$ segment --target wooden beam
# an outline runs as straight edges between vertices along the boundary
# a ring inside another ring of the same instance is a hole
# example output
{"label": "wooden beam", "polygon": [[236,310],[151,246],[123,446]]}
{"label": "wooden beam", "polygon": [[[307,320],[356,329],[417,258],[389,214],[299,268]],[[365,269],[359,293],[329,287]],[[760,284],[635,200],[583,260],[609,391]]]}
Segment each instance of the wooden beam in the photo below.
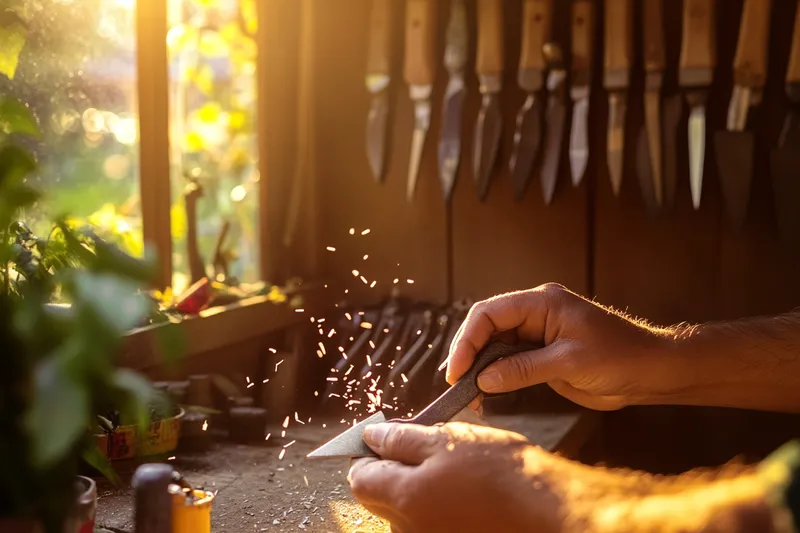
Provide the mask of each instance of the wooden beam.
{"label": "wooden beam", "polygon": [[171,200],[170,188],[168,68],[168,55],[166,37],[168,28],[167,15],[167,3],[162,0],[137,0],[137,34],[138,106],[140,149],[140,193],[144,241],[158,253],[159,265],[157,276],[153,281],[154,287],[163,288],[171,285],[172,267],[172,246],[170,212]]}

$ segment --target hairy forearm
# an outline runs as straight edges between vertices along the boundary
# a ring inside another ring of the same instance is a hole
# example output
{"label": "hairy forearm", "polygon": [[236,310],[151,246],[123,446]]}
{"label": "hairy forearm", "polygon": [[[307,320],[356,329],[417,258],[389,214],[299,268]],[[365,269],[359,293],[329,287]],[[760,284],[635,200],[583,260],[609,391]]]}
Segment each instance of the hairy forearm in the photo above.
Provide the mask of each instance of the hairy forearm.
{"label": "hairy forearm", "polygon": [[774,317],[757,318],[724,323],[712,323],[696,326],[680,326],[663,330],[668,347],[668,357],[677,364],[671,365],[675,382],[682,384],[660,398],[653,398],[651,403],[666,403],[721,406],[792,412],[800,412],[800,313],[794,312]]}

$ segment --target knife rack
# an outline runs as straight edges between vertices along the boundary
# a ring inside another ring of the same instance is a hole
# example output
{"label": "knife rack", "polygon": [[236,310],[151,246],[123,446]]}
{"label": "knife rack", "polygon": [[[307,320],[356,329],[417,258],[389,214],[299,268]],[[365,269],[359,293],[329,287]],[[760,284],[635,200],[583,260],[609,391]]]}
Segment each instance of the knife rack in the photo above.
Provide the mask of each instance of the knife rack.
{"label": "knife rack", "polygon": [[[776,229],[768,167],[768,149],[775,145],[786,110],[784,84],[794,17],[795,2],[775,0],[772,17],[769,74],[756,128],[760,139],[769,140],[758,147],[748,221],[743,231],[737,234],[726,221],[709,141],[702,205],[697,213],[691,207],[685,141],[678,142],[681,165],[674,209],[654,219],[645,212],[635,172],[636,137],[642,124],[643,67],[640,23],[636,25],[626,145],[630,147],[620,197],[613,197],[607,174],[605,156],[607,100],[600,67],[594,71],[589,121],[591,154],[585,182],[575,189],[570,182],[566,149],[553,203],[545,207],[536,186],[531,186],[522,202],[514,203],[506,164],[511,154],[514,118],[525,97],[516,84],[522,0],[507,0],[505,29],[506,69],[500,103],[505,124],[498,163],[487,202],[478,202],[470,162],[475,120],[480,104],[472,51],[466,71],[468,91],[464,108],[461,164],[452,205],[444,205],[437,177],[436,148],[440,131],[442,94],[448,78],[442,62],[448,3],[440,1],[436,83],[434,88],[432,121],[414,202],[408,204],[404,195],[414,112],[402,74],[403,31],[395,31],[391,102],[392,118],[385,184],[372,181],[364,152],[364,126],[370,99],[363,87],[370,12],[360,0],[315,3],[314,100],[317,176],[313,186],[318,201],[302,223],[315,227],[320,257],[314,272],[334,284],[351,286],[350,296],[375,301],[388,295],[395,279],[405,297],[443,303],[465,297],[479,299],[510,290],[523,289],[551,281],[658,322],[698,321],[786,311],[800,304],[799,262],[784,251]],[[292,35],[299,19],[298,8],[285,1],[286,20],[278,36],[263,37],[289,59],[273,51],[269,85],[275,87],[266,114],[266,127],[278,132],[293,131],[295,93]],[[732,83],[731,67],[736,44],[742,0],[718,2],[717,67],[707,110],[709,131],[724,126]],[[293,137],[273,136],[275,146],[265,146],[275,179],[265,232],[280,228],[287,182],[282,178],[292,166]],[[663,90],[665,97],[677,92],[677,66],[680,49],[681,2],[664,2],[664,30],[667,52]],[[290,274],[310,275],[306,251],[272,246],[268,254],[277,280]],[[569,2],[558,2],[552,26],[555,39],[568,43]],[[379,283],[374,288],[352,283],[352,269],[362,270]],[[474,47],[475,1],[467,1]],[[594,65],[603,65],[601,39],[594,48]],[[640,21],[641,2],[636,2],[635,18]],[[336,247],[336,253],[325,253],[325,246]]]}

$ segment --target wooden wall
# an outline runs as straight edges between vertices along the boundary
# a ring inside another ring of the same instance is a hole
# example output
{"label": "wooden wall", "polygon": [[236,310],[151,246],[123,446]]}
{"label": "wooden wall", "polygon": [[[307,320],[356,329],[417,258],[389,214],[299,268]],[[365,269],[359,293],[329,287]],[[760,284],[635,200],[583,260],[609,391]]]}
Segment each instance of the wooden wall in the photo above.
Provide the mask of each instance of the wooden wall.
{"label": "wooden wall", "polygon": [[[796,1],[774,0],[768,85],[757,125],[760,140],[748,223],[741,234],[734,233],[724,216],[712,145],[708,143],[703,203],[699,213],[691,208],[684,148],[674,211],[654,219],[645,213],[635,173],[634,151],[641,124],[642,67],[637,68],[631,95],[627,137],[628,155],[620,199],[612,196],[606,168],[605,146],[607,103],[597,70],[590,112],[591,155],[586,180],[576,189],[569,184],[566,150],[554,202],[544,207],[536,181],[522,202],[514,203],[506,166],[511,153],[514,118],[524,98],[516,82],[522,0],[507,0],[507,69],[501,103],[505,124],[498,167],[487,202],[478,203],[469,162],[479,101],[476,78],[470,73],[464,119],[462,165],[451,207],[445,206],[438,183],[436,158],[443,90],[448,78],[440,65],[434,93],[433,119],[426,147],[417,194],[412,204],[405,201],[405,187],[414,112],[402,76],[403,1],[397,2],[390,150],[386,183],[374,183],[365,156],[365,130],[369,99],[364,83],[370,2],[366,0],[312,0],[314,11],[315,117],[316,205],[313,210],[319,247],[334,246],[337,252],[322,252],[320,272],[331,280],[333,290],[350,289],[350,294],[386,294],[394,279],[414,279],[414,285],[400,284],[408,295],[440,302],[466,296],[477,298],[552,281],[659,322],[695,321],[784,311],[800,304],[798,266],[781,247],[774,219],[768,164],[769,149],[776,143],[786,107],[783,84]],[[719,1],[719,64],[708,110],[708,132],[723,127],[731,89],[731,70],[742,0]],[[674,95],[682,2],[665,1],[670,66],[664,96]],[[557,1],[556,35],[566,41],[569,2]],[[440,2],[440,58],[449,2]],[[370,290],[349,273],[354,268],[379,284]],[[467,0],[474,25],[475,1]],[[601,65],[602,50],[598,47],[595,65]],[[282,63],[288,74],[296,68]]]}

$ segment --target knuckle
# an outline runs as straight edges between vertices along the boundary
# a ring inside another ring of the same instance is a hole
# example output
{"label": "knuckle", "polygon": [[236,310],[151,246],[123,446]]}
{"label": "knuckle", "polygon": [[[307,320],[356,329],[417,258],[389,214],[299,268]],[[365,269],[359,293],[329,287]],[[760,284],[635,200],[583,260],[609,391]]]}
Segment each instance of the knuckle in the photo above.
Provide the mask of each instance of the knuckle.
{"label": "knuckle", "polygon": [[569,292],[563,285],[553,282],[548,282],[536,288],[535,291],[541,294],[545,298],[549,300],[556,300],[564,298]]}

